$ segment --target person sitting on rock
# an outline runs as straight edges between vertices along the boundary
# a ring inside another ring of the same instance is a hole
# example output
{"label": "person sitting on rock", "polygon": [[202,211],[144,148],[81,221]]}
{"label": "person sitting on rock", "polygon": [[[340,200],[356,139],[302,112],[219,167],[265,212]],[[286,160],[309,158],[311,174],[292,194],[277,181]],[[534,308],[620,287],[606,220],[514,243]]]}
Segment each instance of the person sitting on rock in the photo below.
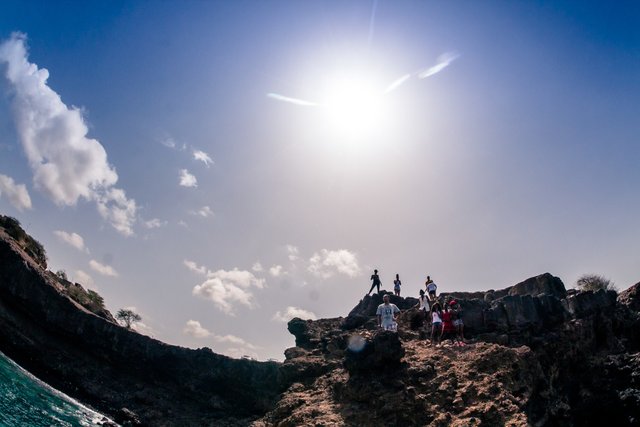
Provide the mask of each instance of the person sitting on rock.
{"label": "person sitting on rock", "polygon": [[390,297],[388,293],[383,296],[383,303],[379,305],[377,309],[376,314],[378,318],[378,324],[383,330],[397,331],[397,326],[396,319],[397,315],[400,311],[398,307],[394,304],[389,303]]}
{"label": "person sitting on rock", "polygon": [[430,339],[431,337],[431,343],[438,343],[438,339],[441,337],[442,331],[442,315],[441,308],[439,302],[435,301],[431,306],[430,315],[432,327],[431,332]]}
{"label": "person sitting on rock", "polygon": [[436,299],[436,294],[437,286],[434,281],[429,277],[431,276],[427,276],[427,280],[425,283],[426,289],[428,293],[430,300],[433,301]]}
{"label": "person sitting on rock", "polygon": [[399,278],[399,274],[396,274],[396,278],[394,281],[394,292],[396,296],[400,296],[401,288],[401,282]]}
{"label": "person sitting on rock", "polygon": [[465,345],[464,340],[464,336],[463,332],[464,326],[462,318],[462,310],[459,303],[453,299],[449,304],[453,310],[454,316],[454,327],[455,327],[459,345]]}
{"label": "person sitting on rock", "polygon": [[378,274],[378,270],[376,269],[375,268],[373,276],[369,279],[373,281],[372,285],[367,295],[370,295],[371,292],[376,286],[378,295],[380,292],[380,288],[381,282],[380,278]]}

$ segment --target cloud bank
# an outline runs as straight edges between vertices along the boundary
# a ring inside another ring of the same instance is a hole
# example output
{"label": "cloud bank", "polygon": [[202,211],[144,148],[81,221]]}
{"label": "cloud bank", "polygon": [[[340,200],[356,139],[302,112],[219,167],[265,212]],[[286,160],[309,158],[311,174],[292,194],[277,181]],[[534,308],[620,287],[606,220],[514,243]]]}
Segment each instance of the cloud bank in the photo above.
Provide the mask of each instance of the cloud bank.
{"label": "cloud bank", "polygon": [[31,199],[25,185],[23,184],[16,184],[12,178],[8,176],[0,174],[0,197],[5,196],[8,200],[18,211],[22,211],[25,209],[31,209],[32,207]]}
{"label": "cloud bank", "polygon": [[29,62],[24,35],[15,32],[10,39],[0,44],[0,64],[5,64],[5,76],[10,86],[10,95],[13,118],[19,138],[32,170],[34,187],[59,206],[73,206],[81,199],[96,203],[99,214],[123,235],[132,235],[137,209],[134,199],[127,198],[123,190],[114,187],[118,179],[115,169],[108,163],[106,150],[97,140],[87,137],[88,129],[79,109],[65,105],[58,94],[47,85],[49,74],[47,70]]}

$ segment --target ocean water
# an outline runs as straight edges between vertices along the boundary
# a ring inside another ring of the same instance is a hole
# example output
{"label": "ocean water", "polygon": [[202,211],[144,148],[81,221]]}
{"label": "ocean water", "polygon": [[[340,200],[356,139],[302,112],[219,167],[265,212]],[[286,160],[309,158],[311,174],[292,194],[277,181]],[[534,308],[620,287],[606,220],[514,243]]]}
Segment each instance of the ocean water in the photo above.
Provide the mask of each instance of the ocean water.
{"label": "ocean water", "polygon": [[83,405],[39,380],[10,360],[0,352],[0,427],[27,426],[31,427],[52,426],[99,426],[105,424],[105,420],[110,421],[101,414],[91,410]]}

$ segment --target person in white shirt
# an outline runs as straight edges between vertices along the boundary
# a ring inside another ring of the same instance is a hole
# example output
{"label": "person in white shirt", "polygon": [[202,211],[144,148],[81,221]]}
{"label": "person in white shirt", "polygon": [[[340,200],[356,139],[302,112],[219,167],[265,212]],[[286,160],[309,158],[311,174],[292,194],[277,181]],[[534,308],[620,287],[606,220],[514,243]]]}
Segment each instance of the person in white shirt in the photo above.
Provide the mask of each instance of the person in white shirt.
{"label": "person in white shirt", "polygon": [[442,333],[442,314],[440,305],[437,301],[432,304],[430,313],[431,317],[432,324],[431,339],[431,343],[436,343],[436,344]]}
{"label": "person in white shirt", "polygon": [[394,304],[389,303],[390,299],[388,294],[383,295],[383,304],[380,304],[377,309],[376,314],[378,318],[378,324],[382,329],[386,330],[397,331],[397,326],[396,319],[397,315],[400,311],[398,307]]}

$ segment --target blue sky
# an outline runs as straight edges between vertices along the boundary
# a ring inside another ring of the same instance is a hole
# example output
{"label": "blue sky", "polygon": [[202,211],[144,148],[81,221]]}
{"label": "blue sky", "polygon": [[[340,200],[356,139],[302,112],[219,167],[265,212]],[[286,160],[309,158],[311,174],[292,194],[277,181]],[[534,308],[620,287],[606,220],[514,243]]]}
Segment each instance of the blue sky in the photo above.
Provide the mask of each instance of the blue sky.
{"label": "blue sky", "polygon": [[4,1],[0,18],[0,211],[16,217],[47,247],[52,270],[64,269],[72,278],[102,293],[110,309],[133,306],[143,315],[143,331],[168,342],[193,347],[207,346],[226,354],[282,359],[283,349],[294,344],[283,321],[294,315],[325,317],[346,315],[368,289],[370,271],[377,267],[388,290],[395,272],[401,275],[404,295],[416,295],[428,273],[444,291],[501,288],[548,270],[571,286],[582,273],[603,274],[623,289],[639,280],[640,126],[640,6],[635,2],[416,2],[382,1],[342,2],[44,2]]}

